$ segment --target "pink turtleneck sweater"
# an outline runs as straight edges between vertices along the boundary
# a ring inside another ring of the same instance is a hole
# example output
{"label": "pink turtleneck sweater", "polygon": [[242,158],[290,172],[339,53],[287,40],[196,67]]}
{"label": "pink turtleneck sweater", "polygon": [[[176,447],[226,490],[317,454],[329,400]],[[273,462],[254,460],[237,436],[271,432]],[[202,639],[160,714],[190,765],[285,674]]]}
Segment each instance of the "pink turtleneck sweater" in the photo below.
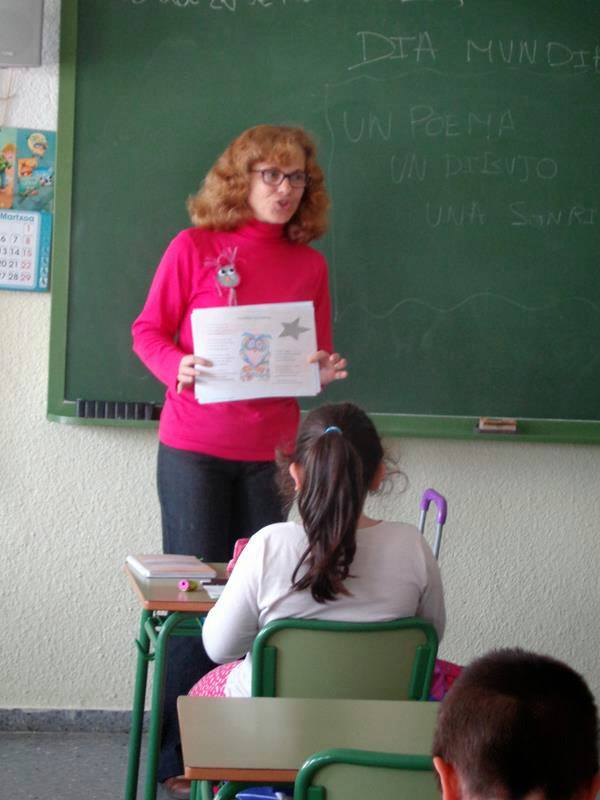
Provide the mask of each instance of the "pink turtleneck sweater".
{"label": "pink turtleneck sweater", "polygon": [[277,447],[291,448],[295,439],[299,418],[299,406],[294,398],[263,399],[201,405],[195,400],[193,389],[176,392],[178,368],[182,357],[193,352],[191,313],[194,308],[227,306],[230,290],[222,287],[217,280],[217,270],[230,260],[231,253],[235,251],[235,267],[241,280],[236,290],[236,302],[241,305],[301,301],[314,301],[318,348],[332,352],[330,301],[326,262],[323,256],[307,245],[290,243],[283,233],[283,226],[253,221],[234,232],[220,232],[197,228],[186,229],[173,239],[162,258],[155,275],[143,310],[132,326],[134,351],[153,374],[168,387],[160,420],[159,437],[164,445],[234,460],[273,460]]}

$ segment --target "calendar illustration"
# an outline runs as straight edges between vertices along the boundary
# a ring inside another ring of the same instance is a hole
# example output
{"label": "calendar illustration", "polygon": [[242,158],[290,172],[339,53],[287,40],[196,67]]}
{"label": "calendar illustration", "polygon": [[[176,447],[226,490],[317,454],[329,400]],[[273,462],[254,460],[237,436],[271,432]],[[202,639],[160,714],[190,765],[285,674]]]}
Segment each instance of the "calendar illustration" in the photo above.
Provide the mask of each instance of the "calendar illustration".
{"label": "calendar illustration", "polygon": [[49,279],[54,197],[54,175],[56,136],[54,132],[34,129],[0,128],[0,289],[46,291],[49,286]]}

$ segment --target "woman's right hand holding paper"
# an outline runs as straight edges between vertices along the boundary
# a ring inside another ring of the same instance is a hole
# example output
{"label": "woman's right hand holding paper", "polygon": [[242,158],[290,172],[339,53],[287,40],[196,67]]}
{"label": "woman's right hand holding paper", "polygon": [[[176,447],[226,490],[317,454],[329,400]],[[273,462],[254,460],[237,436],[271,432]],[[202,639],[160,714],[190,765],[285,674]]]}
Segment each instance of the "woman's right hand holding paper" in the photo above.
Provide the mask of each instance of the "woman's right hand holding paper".
{"label": "woman's right hand holding paper", "polygon": [[183,356],[180,362],[177,378],[177,393],[179,394],[184,388],[194,388],[195,379],[201,374],[199,367],[209,368],[214,365],[210,360],[191,354]]}

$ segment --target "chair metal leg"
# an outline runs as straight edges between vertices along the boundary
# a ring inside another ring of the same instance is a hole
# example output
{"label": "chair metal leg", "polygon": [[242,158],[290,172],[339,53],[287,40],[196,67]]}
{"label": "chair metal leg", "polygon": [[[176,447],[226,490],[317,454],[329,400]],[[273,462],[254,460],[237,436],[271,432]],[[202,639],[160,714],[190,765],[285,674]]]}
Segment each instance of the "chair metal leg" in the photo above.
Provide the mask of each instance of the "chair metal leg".
{"label": "chair metal leg", "polygon": [[138,780],[144,710],[147,681],[150,641],[146,631],[146,623],[153,612],[143,609],[141,619],[139,639],[136,640],[137,651],[137,662],[128,750],[128,758],[125,793],[125,800],[136,800]]}
{"label": "chair metal leg", "polygon": [[244,789],[248,787],[248,783],[231,781],[224,782],[218,791],[214,796],[214,800],[235,800],[236,794]]}

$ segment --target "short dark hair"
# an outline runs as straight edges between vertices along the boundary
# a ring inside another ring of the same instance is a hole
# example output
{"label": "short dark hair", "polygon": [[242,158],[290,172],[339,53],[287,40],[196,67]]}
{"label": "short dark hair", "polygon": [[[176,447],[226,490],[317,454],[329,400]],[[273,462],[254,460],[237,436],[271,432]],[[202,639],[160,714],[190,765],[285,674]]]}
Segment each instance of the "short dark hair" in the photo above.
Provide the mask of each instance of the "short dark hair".
{"label": "short dark hair", "polygon": [[598,716],[593,696],[583,678],[567,665],[550,657],[514,649],[494,651],[476,660],[463,671],[441,704],[433,746],[433,757],[438,756],[455,768],[469,796],[520,799],[535,790],[542,791],[545,800],[570,800],[590,786],[598,771]]}

